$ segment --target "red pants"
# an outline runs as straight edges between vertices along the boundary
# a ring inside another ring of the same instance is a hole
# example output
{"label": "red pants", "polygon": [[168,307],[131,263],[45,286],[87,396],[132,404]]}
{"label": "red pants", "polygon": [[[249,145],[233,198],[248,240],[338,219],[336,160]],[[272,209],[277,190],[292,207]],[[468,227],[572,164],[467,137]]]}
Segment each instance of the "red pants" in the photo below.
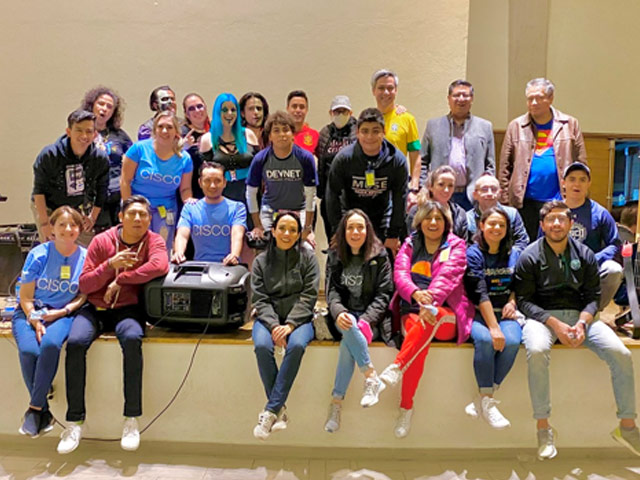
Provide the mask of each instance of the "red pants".
{"label": "red pants", "polygon": [[[413,408],[413,399],[424,369],[424,363],[429,350],[429,345],[417,353],[430,337],[434,327],[425,322],[425,326],[420,322],[418,314],[411,313],[402,317],[406,335],[401,349],[396,358],[395,363],[404,371],[402,382],[401,408],[408,409]],[[452,317],[446,319],[436,332],[434,338],[440,340],[452,340],[456,335],[455,315],[448,307],[438,307],[437,320],[446,315]]]}

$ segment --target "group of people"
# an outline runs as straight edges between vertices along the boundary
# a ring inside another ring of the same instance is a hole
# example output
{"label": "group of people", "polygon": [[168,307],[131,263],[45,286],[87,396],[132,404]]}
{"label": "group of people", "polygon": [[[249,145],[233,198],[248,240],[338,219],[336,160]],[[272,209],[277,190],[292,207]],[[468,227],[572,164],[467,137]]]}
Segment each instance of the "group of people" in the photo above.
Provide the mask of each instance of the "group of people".
{"label": "group of people", "polygon": [[[414,117],[396,101],[398,76],[386,69],[373,74],[370,85],[377,105],[354,116],[349,98],[338,94],[330,104],[331,122],[318,133],[305,122],[309,101],[304,91],[294,90],[286,98],[286,110],[271,114],[265,97],[249,91],[239,101],[229,92],[217,96],[210,118],[203,97],[192,92],[183,98],[184,120],[178,119],[175,92],[167,85],[153,89],[149,104],[155,115],[140,127],[136,144],[120,129],[123,102],[113,90],[101,86],[87,93],[81,107],[69,116],[66,134],[41,152],[34,165],[33,209],[43,243],[30,252],[21,277],[20,306],[13,322],[24,377],[31,399],[20,431],[33,437],[52,428],[45,396],[56,372],[59,353],[67,336],[67,427],[57,448],[60,453],[72,452],[80,442],[85,414],[84,393],[87,349],[100,332],[114,329],[122,346],[125,389],[123,449],[134,450],[140,445],[136,417],[141,416],[142,340],[145,322],[137,298],[141,285],[167,272],[169,262],[180,263],[191,258],[230,265],[250,263],[255,353],[267,400],[253,433],[260,440],[287,426],[286,402],[308,343],[324,328],[340,343],[338,363],[325,430],[335,433],[340,427],[342,404],[356,364],[364,376],[363,408],[375,405],[383,389],[402,383],[400,410],[394,431],[399,439],[409,434],[416,392],[432,340],[473,341],[478,395],[464,410],[499,429],[511,425],[498,409],[494,394],[513,366],[521,341],[527,350],[530,392],[538,431],[538,457],[555,457],[555,432],[550,425],[549,352],[555,340],[574,347],[584,344],[607,362],[611,370],[620,423],[611,436],[640,456],[640,435],[635,424],[635,392],[631,354],[614,332],[598,319],[598,312],[611,301],[622,281],[617,226],[605,208],[588,198],[591,175],[578,120],[553,109],[554,87],[548,79],[534,79],[525,86],[528,113],[510,123],[504,140],[497,178],[492,123],[470,114],[475,91],[469,81],[455,80],[448,89],[449,114],[429,121],[421,141]],[[329,313],[325,320],[314,314],[320,278],[314,240],[316,197],[321,198],[320,211],[329,241],[325,291]],[[369,356],[368,343],[379,338],[400,349],[395,361],[378,374]],[[261,247],[255,259],[249,245]]]}

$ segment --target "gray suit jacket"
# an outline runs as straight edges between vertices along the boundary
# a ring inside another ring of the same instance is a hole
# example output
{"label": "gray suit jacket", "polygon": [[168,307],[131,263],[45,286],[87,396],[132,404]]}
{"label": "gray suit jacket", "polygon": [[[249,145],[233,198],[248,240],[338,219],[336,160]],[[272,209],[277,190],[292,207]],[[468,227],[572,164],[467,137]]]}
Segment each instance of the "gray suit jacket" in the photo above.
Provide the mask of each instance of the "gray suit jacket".
{"label": "gray suit jacket", "polygon": [[[492,126],[491,122],[471,114],[464,124],[464,145],[466,154],[467,174],[467,196],[473,204],[473,193],[476,180],[485,172],[489,172],[495,175],[495,147]],[[448,165],[451,146],[451,138],[453,134],[453,119],[448,115],[428,120],[422,140],[420,153],[422,160],[421,184],[425,182],[428,171],[434,170],[442,165]]]}

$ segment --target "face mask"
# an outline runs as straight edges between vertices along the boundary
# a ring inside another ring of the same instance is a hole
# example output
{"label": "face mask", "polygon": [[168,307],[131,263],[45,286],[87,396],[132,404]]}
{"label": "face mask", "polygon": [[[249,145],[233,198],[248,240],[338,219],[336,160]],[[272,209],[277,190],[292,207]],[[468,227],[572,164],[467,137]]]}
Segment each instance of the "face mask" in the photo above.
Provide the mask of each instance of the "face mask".
{"label": "face mask", "polygon": [[348,123],[350,116],[349,114],[336,114],[338,115],[333,115],[332,120],[333,124],[339,129],[342,128]]}

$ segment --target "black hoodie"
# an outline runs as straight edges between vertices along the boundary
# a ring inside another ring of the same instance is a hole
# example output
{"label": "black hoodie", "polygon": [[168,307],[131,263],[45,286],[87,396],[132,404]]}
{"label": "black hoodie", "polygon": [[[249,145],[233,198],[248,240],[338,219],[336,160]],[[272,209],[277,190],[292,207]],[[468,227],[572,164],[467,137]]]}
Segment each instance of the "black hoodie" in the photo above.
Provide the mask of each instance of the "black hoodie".
{"label": "black hoodie", "polygon": [[90,209],[94,206],[101,208],[106,198],[109,178],[109,161],[106,153],[91,143],[84,154],[79,158],[73,153],[68,136],[64,135],[53,144],[44,147],[36,159],[33,166],[34,176],[33,195],[44,195],[47,207],[53,210],[65,204],[77,209],[82,209],[84,213],[88,215]]}
{"label": "black hoodie", "polygon": [[[405,156],[385,139],[378,155],[374,157],[367,156],[357,142],[342,149],[333,160],[329,175],[326,192],[327,210],[330,221],[332,232],[336,230],[343,213],[353,208],[360,208],[368,215],[378,236],[383,242],[387,238],[399,238],[404,229],[408,176],[408,168]],[[375,181],[372,186],[367,186],[365,173],[369,168],[374,171]],[[390,223],[386,213],[391,202],[392,209]]]}
{"label": "black hoodie", "polygon": [[323,127],[319,134],[319,141],[316,150],[316,155],[318,159],[318,176],[319,184],[317,192],[319,198],[323,199],[325,194],[327,179],[329,174],[331,163],[339,151],[343,148],[357,141],[357,121],[352,115],[345,126],[339,129],[332,122]]}

